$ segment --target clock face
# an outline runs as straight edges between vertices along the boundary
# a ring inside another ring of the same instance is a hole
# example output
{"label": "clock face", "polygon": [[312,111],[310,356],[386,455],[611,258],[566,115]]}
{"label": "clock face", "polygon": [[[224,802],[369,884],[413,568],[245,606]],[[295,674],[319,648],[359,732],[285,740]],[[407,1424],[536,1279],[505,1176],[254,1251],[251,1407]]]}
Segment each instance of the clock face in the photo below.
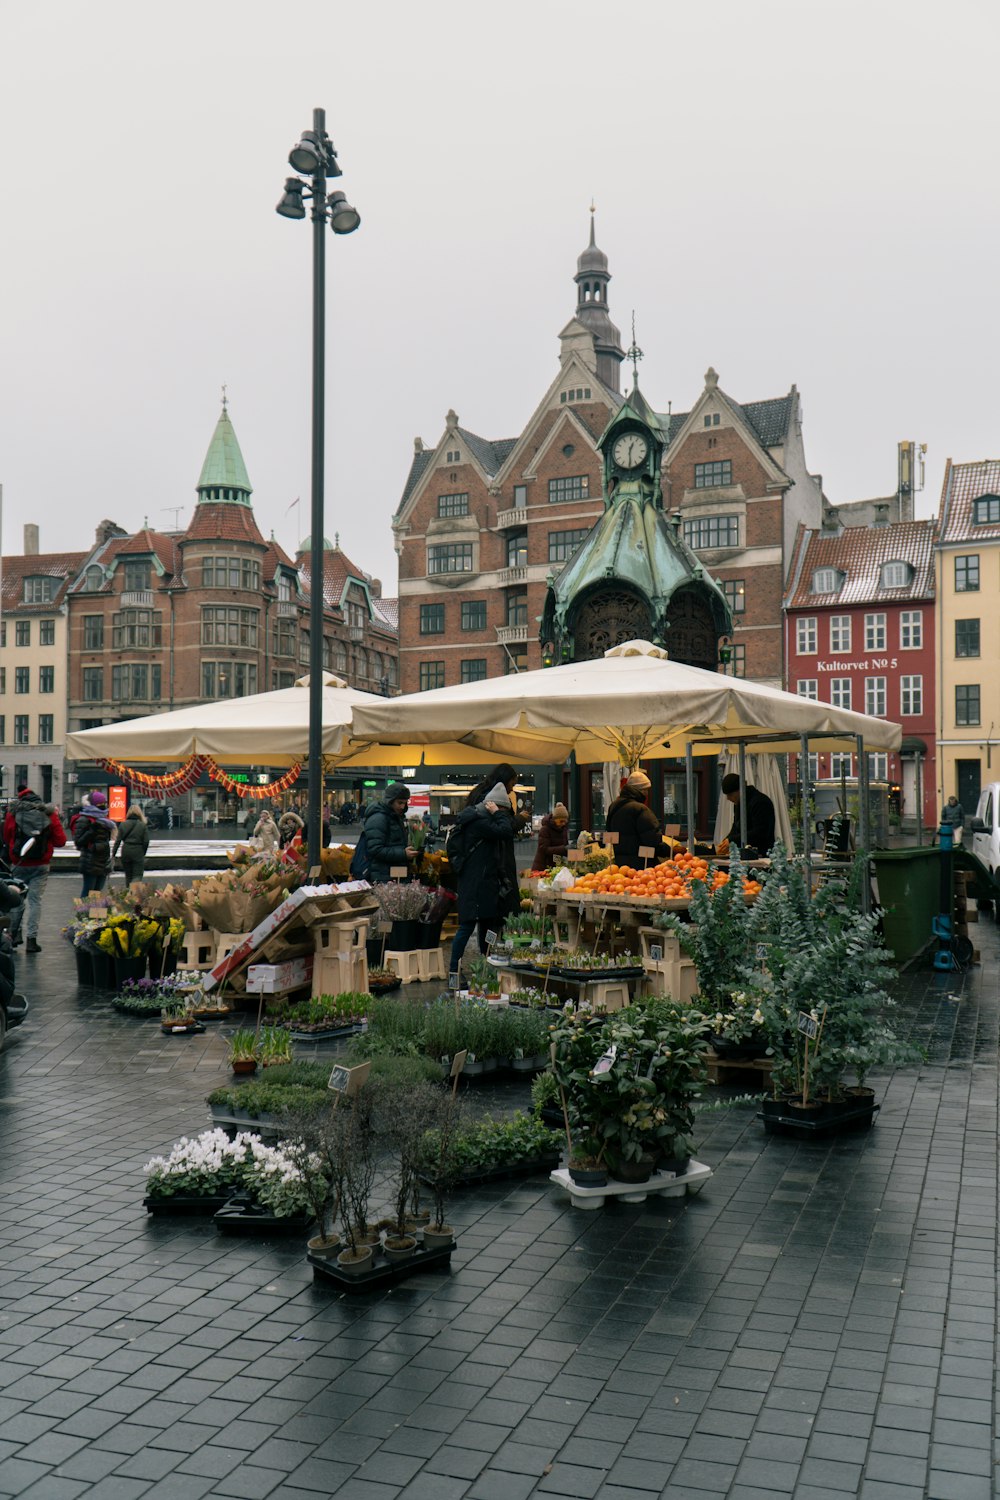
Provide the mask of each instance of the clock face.
{"label": "clock face", "polygon": [[627,469],[633,469],[639,466],[647,456],[648,450],[648,444],[646,440],[640,433],[629,432],[620,436],[615,442],[612,449],[612,455],[615,462],[621,467]]}

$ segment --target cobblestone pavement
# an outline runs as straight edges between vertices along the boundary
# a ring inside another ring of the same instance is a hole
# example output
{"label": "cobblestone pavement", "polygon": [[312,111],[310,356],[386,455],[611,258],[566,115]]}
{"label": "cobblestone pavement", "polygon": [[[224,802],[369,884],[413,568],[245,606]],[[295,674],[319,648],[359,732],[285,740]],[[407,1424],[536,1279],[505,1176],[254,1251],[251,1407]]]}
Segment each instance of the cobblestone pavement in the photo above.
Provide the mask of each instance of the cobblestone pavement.
{"label": "cobblestone pavement", "polygon": [[37,1500],[196,1500],[204,1495],[276,1500],[525,1500],[530,1495],[669,1500],[837,1500],[989,1500],[993,1487],[997,1263],[997,932],[989,919],[979,925],[984,964],[963,977],[916,972],[903,985],[904,1010],[927,1048],[927,1065],[877,1082],[883,1110],[872,1132],[821,1144],[767,1138],[747,1108],[706,1115],[699,1153],[716,1171],[700,1197],[574,1212],[542,1178],[470,1192],[454,1204],[461,1237],[451,1275],[428,1274],[384,1294],[351,1300],[313,1282],[300,1245],[223,1239],[208,1225],[147,1220],[141,1205],[145,1159],[207,1123],[204,1095],[226,1077],[223,1037],[163,1038],[153,1024],[119,1017],[101,997],[77,990],[70,951],[56,934],[77,884],[68,876],[49,882],[40,957],[20,962],[32,1014],[0,1058],[0,1496]]}

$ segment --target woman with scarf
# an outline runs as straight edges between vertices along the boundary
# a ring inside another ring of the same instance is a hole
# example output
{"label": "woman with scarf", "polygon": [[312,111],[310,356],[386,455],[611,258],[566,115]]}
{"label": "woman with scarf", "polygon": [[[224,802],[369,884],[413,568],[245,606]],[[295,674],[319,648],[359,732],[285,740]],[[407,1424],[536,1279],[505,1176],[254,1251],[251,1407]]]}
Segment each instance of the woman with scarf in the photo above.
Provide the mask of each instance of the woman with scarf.
{"label": "woman with scarf", "polygon": [[117,832],[115,824],[107,814],[107,797],[101,790],[90,792],[89,804],[83,807],[74,826],[74,842],[80,854],[80,863],[83,882],[81,896],[86,897],[89,893],[101,891],[107,879],[112,860],[111,843]]}

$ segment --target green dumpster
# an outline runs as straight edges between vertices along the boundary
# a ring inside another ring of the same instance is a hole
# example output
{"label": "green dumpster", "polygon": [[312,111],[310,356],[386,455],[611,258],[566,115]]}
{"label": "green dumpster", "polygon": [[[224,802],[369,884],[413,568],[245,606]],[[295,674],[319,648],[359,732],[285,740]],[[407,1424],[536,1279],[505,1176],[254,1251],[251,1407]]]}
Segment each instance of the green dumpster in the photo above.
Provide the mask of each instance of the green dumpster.
{"label": "green dumpster", "polygon": [[923,846],[874,851],[871,856],[876,871],[880,903],[883,908],[883,921],[886,947],[892,951],[900,964],[917,954],[932,941],[931,921],[941,910],[941,878],[942,854],[938,848]]}

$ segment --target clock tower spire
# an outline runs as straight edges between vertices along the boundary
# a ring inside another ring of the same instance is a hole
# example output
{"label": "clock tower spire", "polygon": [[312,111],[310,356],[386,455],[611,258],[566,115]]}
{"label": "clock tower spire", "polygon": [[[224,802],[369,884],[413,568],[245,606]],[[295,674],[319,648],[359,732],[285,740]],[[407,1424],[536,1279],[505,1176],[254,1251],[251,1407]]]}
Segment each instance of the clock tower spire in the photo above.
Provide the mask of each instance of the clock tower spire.
{"label": "clock tower spire", "polygon": [[620,393],[620,367],[625,356],[621,344],[620,333],[608,314],[608,285],[611,279],[606,254],[597,247],[595,229],[595,205],[591,204],[590,244],[578,258],[577,269],[574,279],[578,289],[576,318],[593,337],[597,361],[597,374],[606,387]]}

